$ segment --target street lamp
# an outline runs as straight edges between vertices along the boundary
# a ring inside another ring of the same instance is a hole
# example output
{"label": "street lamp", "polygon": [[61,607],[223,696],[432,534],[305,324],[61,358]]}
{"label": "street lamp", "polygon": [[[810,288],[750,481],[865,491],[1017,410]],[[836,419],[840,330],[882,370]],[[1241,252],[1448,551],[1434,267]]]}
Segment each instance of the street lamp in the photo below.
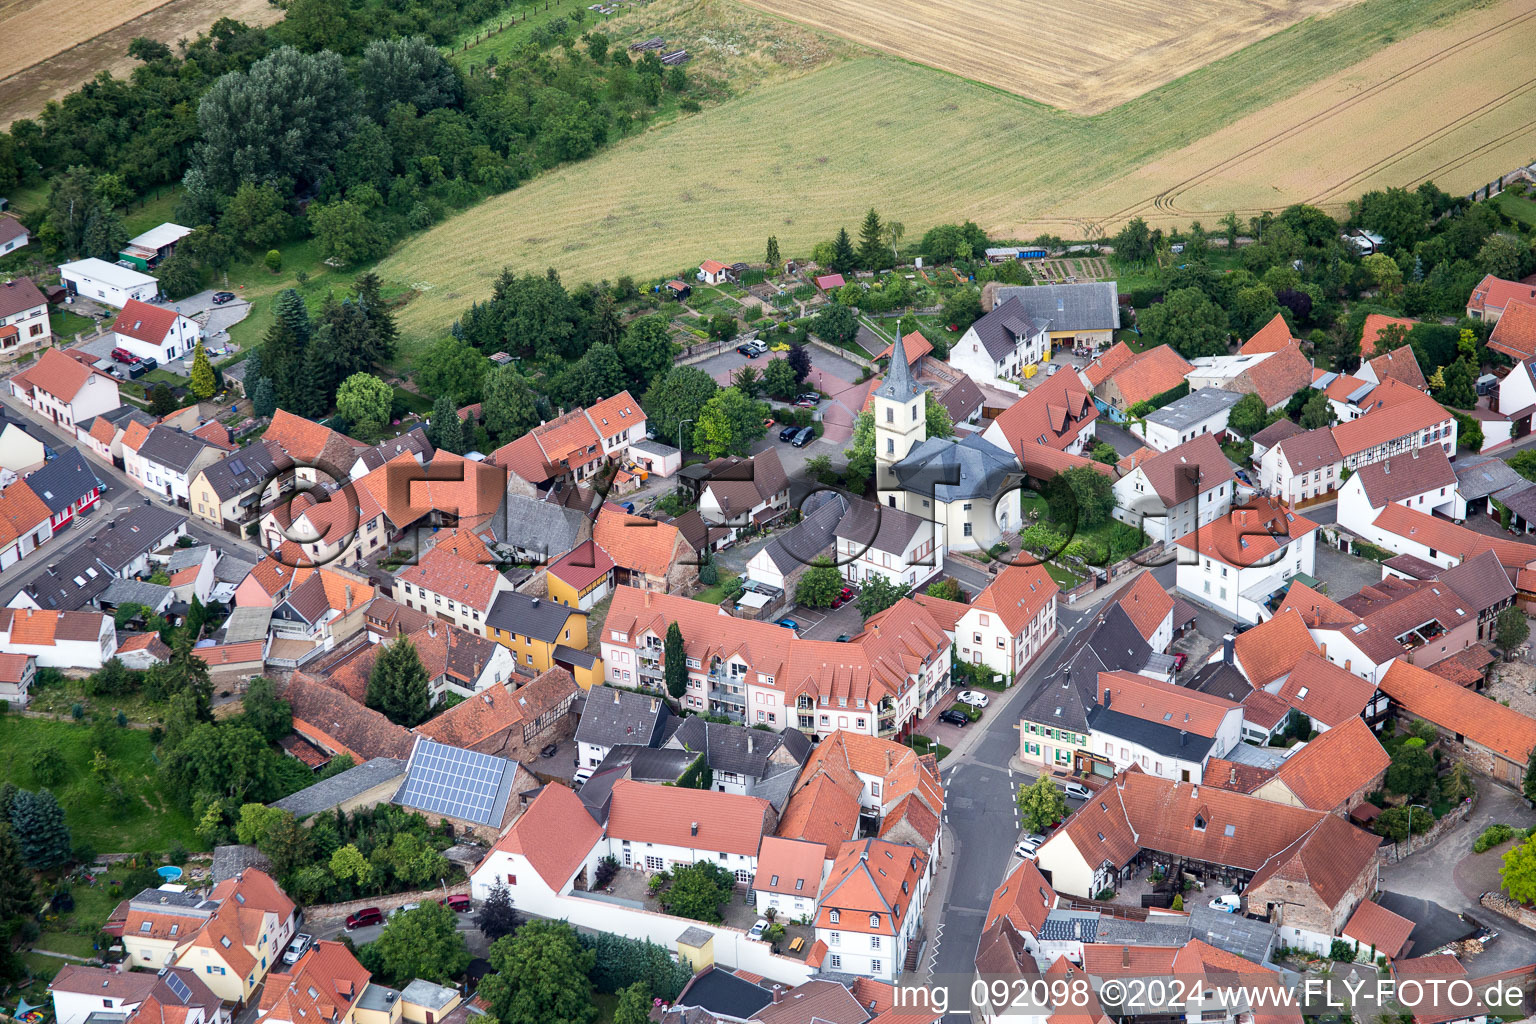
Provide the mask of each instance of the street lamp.
{"label": "street lamp", "polygon": [[1411,853],[1412,833],[1412,810],[1416,807],[1427,811],[1431,810],[1426,805],[1418,804],[1408,804],[1408,826],[1409,832],[1408,841],[1410,845],[1410,851]]}
{"label": "street lamp", "polygon": [[682,442],[683,428],[688,424],[694,423],[695,419],[685,419],[680,422],[678,430],[678,447],[680,454],[683,449]]}

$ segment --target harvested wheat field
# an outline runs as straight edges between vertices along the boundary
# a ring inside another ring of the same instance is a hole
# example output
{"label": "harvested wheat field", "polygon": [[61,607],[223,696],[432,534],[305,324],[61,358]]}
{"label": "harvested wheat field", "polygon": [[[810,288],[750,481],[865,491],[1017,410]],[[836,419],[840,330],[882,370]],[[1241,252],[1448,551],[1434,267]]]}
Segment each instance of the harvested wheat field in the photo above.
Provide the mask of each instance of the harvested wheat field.
{"label": "harvested wheat field", "polygon": [[1536,156],[1536,0],[1515,0],[1468,13],[1451,25],[1411,36],[1352,67],[1192,144],[1172,152],[1083,197],[1087,209],[1101,208],[1104,221],[1118,223],[1137,214],[1157,223],[1185,223],[1235,210],[1244,216],[1298,201],[1335,209],[1369,189],[1433,180],[1447,189],[1469,191]]}
{"label": "harvested wheat field", "polygon": [[1079,114],[1100,113],[1228,55],[1301,20],[1340,9],[1356,0],[1066,0],[1022,6],[1014,0],[953,0],[939,5],[927,0],[745,0],[751,4],[890,53]]}
{"label": "harvested wheat field", "polygon": [[[470,301],[485,297],[502,265],[533,272],[553,265],[570,282],[670,273],[709,253],[720,259],[760,259],[766,236],[776,234],[785,253],[803,252],[844,225],[853,231],[870,205],[905,224],[910,239],[932,224],[971,218],[999,237],[1093,236],[1139,213],[1164,222],[1214,221],[1230,208],[1280,208],[1293,201],[1320,201],[1336,209],[1367,186],[1415,183],[1430,173],[1446,189],[1467,191],[1536,152],[1527,94],[1499,103],[1529,72],[1509,78],[1515,48],[1532,45],[1534,0],[1513,0],[1472,10],[1470,0],[1367,0],[1328,18],[1304,23],[1093,119],[1053,110],[947,74],[881,56],[838,61],[617,144],[584,163],[557,170],[465,212],[407,243],[381,265],[381,273],[420,292],[403,310],[403,329],[416,339],[442,333]],[[1483,141],[1507,136],[1498,146],[1468,145],[1461,131],[1435,133],[1435,119],[1472,123]],[[1407,88],[1403,69],[1420,65],[1447,89]],[[1400,89],[1395,105],[1339,99],[1382,92]],[[1229,158],[1242,154],[1241,186],[1228,193]],[[1188,210],[1158,210],[1155,200],[1172,190]],[[1412,161],[1392,163],[1388,154],[1411,147]],[[1434,119],[1424,112],[1429,91],[1436,97]],[[1310,159],[1324,161],[1316,173],[1302,170]],[[1292,158],[1288,146],[1312,145]]]}
{"label": "harvested wheat field", "polygon": [[36,116],[48,100],[60,98],[104,70],[124,78],[137,63],[126,54],[131,39],[145,36],[174,46],[180,38],[191,39],[224,16],[253,25],[267,25],[281,18],[283,11],[264,0],[41,0],[0,0],[0,38],[11,44],[0,48],[0,130],[19,118]]}

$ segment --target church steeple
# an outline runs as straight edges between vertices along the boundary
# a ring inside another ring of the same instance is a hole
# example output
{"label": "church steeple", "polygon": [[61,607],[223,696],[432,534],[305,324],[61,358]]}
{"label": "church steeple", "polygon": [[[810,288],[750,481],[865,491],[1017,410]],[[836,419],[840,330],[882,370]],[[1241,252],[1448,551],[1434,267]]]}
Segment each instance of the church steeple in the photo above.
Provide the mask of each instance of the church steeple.
{"label": "church steeple", "polygon": [[917,385],[912,378],[909,364],[906,356],[904,341],[898,328],[893,344],[889,370],[885,378],[875,392],[876,396],[903,403],[910,401],[925,390]]}
{"label": "church steeple", "polygon": [[905,458],[911,449],[926,438],[926,387],[914,381],[906,355],[904,341],[898,332],[892,347],[891,363],[887,375],[871,394],[876,432],[876,458],[879,463],[894,464]]}

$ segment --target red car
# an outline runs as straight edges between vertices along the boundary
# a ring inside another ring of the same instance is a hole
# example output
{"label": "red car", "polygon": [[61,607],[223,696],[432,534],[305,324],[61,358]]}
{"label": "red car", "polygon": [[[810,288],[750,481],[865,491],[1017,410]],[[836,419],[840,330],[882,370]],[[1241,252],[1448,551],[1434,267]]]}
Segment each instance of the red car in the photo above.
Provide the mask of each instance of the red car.
{"label": "red car", "polygon": [[1188,655],[1183,652],[1177,652],[1173,655],[1174,661],[1175,670],[1182,670],[1188,659]]}
{"label": "red car", "polygon": [[140,363],[140,358],[123,348],[119,347],[113,349],[111,353],[112,358],[117,361],[129,365],[134,365]]}
{"label": "red car", "polygon": [[466,894],[453,894],[444,899],[439,900],[440,904],[458,913],[467,913],[473,909],[471,897]]}
{"label": "red car", "polygon": [[851,587],[845,586],[840,590],[839,598],[844,602],[852,600],[854,596],[854,591]]}
{"label": "red car", "polygon": [[384,915],[378,907],[367,907],[359,910],[348,916],[345,920],[346,929],[351,930],[360,927],[384,923]]}

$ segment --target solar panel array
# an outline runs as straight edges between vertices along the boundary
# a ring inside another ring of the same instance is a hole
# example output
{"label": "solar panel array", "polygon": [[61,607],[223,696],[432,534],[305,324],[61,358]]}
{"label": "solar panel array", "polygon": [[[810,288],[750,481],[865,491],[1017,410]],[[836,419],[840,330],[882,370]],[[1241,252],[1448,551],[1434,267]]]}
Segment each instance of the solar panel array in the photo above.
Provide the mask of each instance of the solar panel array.
{"label": "solar panel array", "polygon": [[1096,937],[1098,921],[1096,917],[1071,917],[1065,918],[1049,916],[1040,930],[1040,939],[1047,941],[1074,941],[1093,942]]}
{"label": "solar panel array", "polygon": [[174,972],[167,972],[165,979],[166,984],[183,1004],[189,1003],[191,996],[190,989],[182,979]]}
{"label": "solar panel array", "polygon": [[408,769],[407,780],[395,802],[425,812],[484,824],[491,821],[502,781],[508,769],[508,762],[504,759],[424,740],[419,743]]}

